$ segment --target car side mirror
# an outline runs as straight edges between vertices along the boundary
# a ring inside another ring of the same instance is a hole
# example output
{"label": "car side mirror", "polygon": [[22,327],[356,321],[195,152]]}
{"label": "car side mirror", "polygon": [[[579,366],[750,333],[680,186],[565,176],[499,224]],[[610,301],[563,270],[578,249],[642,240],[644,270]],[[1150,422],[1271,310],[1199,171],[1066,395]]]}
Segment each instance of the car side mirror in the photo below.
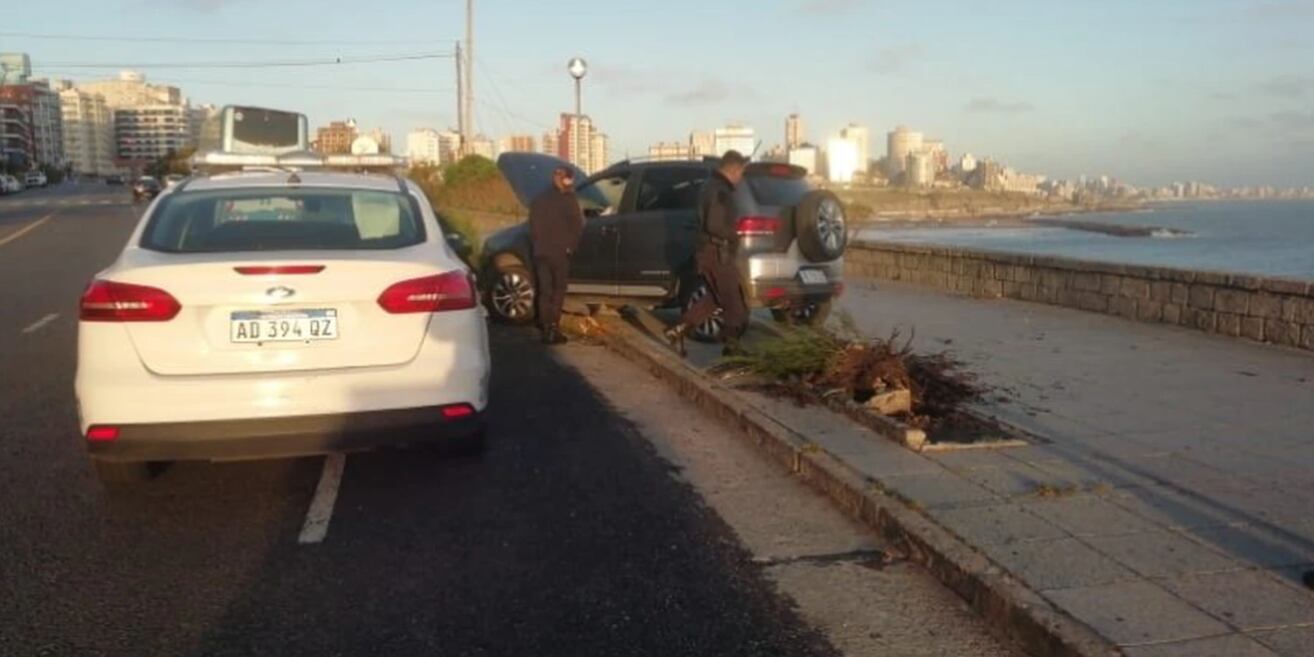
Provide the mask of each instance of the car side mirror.
{"label": "car side mirror", "polygon": [[445,235],[448,244],[461,258],[468,258],[473,252],[473,248],[464,234],[457,232],[452,232]]}

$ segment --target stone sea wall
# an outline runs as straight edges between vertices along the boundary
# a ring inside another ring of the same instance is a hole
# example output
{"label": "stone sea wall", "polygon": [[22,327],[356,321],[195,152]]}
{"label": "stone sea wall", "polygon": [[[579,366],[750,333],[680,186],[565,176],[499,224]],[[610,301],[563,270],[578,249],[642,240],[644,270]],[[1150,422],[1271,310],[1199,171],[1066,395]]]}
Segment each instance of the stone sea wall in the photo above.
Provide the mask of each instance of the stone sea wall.
{"label": "stone sea wall", "polygon": [[953,247],[895,244],[852,244],[845,256],[848,276],[914,283],[962,294],[988,298],[1007,298],[1055,305],[1119,316],[1138,321],[1177,325],[1212,333],[1314,351],[1314,284],[1303,281],[1247,275],[1095,262],[1045,256],[993,253]]}

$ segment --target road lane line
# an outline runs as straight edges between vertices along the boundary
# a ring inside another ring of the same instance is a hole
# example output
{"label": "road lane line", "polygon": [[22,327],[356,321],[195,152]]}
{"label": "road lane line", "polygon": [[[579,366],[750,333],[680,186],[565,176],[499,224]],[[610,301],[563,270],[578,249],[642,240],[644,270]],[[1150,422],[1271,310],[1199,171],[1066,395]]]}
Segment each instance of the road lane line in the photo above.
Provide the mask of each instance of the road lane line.
{"label": "road lane line", "polygon": [[54,216],[57,212],[52,212],[37,220],[0,239],[0,247],[14,241],[43,224]]}
{"label": "road lane line", "polygon": [[47,315],[20,331],[24,334],[30,334],[39,330],[57,319],[59,315],[55,313],[52,313]]}
{"label": "road lane line", "polygon": [[303,545],[320,543],[325,539],[337,496],[345,462],[345,454],[335,453],[326,457],[318,484],[297,542]]}

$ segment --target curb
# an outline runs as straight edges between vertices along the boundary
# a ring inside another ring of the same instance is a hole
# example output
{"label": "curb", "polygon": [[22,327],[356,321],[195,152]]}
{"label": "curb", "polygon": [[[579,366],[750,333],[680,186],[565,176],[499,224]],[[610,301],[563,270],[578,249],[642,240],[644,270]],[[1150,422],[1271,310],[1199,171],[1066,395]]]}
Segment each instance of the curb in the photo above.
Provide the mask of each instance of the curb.
{"label": "curb", "polygon": [[806,437],[741,401],[727,389],[666,350],[654,344],[624,320],[607,318],[601,341],[614,352],[641,365],[705,411],[736,430],[776,462],[832,500],[835,505],[888,540],[907,548],[908,558],[922,565],[947,587],[969,603],[996,635],[1033,657],[1107,657],[1124,655],[1117,647],[1022,584],[948,530],[881,489],[880,485],[809,441]]}

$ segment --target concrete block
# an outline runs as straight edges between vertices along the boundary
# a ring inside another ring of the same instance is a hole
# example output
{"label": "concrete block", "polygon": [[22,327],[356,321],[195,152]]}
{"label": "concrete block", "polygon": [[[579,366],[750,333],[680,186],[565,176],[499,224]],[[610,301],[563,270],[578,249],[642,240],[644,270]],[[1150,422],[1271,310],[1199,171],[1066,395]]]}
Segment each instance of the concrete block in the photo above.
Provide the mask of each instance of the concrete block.
{"label": "concrete block", "polygon": [[1109,297],[1098,292],[1079,292],[1079,298],[1078,307],[1084,310],[1103,313],[1108,312],[1109,304]]}
{"label": "concrete block", "polygon": [[1117,296],[1110,298],[1108,306],[1108,313],[1131,319],[1135,319],[1137,315],[1137,306],[1138,300],[1124,296]]}
{"label": "concrete block", "polygon": [[1300,342],[1301,325],[1276,319],[1265,320],[1264,327],[1265,340],[1275,344],[1290,346],[1299,346]]}
{"label": "concrete block", "polygon": [[1217,325],[1217,314],[1211,311],[1192,308],[1187,308],[1188,322],[1188,326],[1207,332],[1215,332]]}
{"label": "concrete block", "polygon": [[1221,289],[1216,293],[1214,301],[1214,309],[1218,311],[1239,315],[1246,315],[1249,309],[1250,293],[1242,290],[1228,289]]}
{"label": "concrete block", "polygon": [[1002,500],[986,489],[963,479],[957,475],[942,471],[938,473],[895,475],[882,478],[881,483],[883,488],[923,508],[982,506],[1001,502]]}
{"label": "concrete block", "polygon": [[1195,575],[1165,582],[1166,587],[1188,602],[1192,603],[1219,618],[1226,618],[1232,624],[1242,630],[1251,630],[1314,623],[1314,598],[1281,583],[1262,571],[1247,570],[1243,571]]}
{"label": "concrete block", "polygon": [[1046,596],[1067,612],[1100,634],[1119,644],[1144,644],[1185,640],[1227,634],[1230,629],[1221,622],[1192,607],[1153,583],[1142,582],[1122,582],[1092,587],[1080,587],[1047,592]]}
{"label": "concrete block", "polygon": [[1156,525],[1132,512],[1098,496],[1086,494],[1040,500],[1026,504],[1026,509],[1078,537],[1121,535],[1156,531]]}
{"label": "concrete block", "polygon": [[1173,303],[1178,305],[1185,306],[1189,300],[1189,288],[1188,284],[1175,282],[1171,284],[1169,300]]}
{"label": "concrete block", "polygon": [[1023,541],[1060,539],[1065,537],[1064,532],[1050,523],[1026,512],[1016,505],[1002,504],[982,507],[932,510],[931,514],[935,519],[965,540],[977,546],[1006,545]]}
{"label": "concrete block", "polygon": [[1098,551],[1144,576],[1154,578],[1179,577],[1189,574],[1219,572],[1242,568],[1243,564],[1172,531],[1156,531],[1116,536],[1099,536],[1087,538],[1086,542]]}
{"label": "concrete block", "polygon": [[1061,589],[1094,586],[1123,581],[1135,580],[1139,577],[1127,569],[1072,538],[1055,539],[999,545],[987,550],[990,557],[1035,590]]}
{"label": "concrete block", "polygon": [[1181,306],[1174,303],[1168,303],[1163,305],[1162,312],[1162,316],[1161,320],[1165,323],[1176,325],[1181,324],[1183,315],[1183,310]]}
{"label": "concrete block", "polygon": [[1030,267],[1023,265],[1016,265],[1012,268],[1013,272],[1013,280],[1014,280],[1020,283],[1027,283],[1033,281],[1033,273]]}
{"label": "concrete block", "polygon": [[1224,335],[1235,337],[1241,336],[1241,315],[1223,312],[1217,314],[1217,320],[1215,332]]}
{"label": "concrete block", "polygon": [[1197,271],[1195,277],[1195,282],[1211,286],[1220,287],[1228,286],[1229,274],[1223,272],[1207,271]]}
{"label": "concrete block", "polygon": [[1241,320],[1241,336],[1256,341],[1265,341],[1265,324],[1263,319],[1258,317],[1246,317]]}
{"label": "concrete block", "polygon": [[1251,296],[1248,313],[1249,315],[1265,319],[1276,319],[1282,317],[1283,298],[1274,295],[1265,293],[1258,293]]}
{"label": "concrete block", "polygon": [[1020,297],[1021,284],[1012,280],[1002,282],[1003,290],[1003,296],[1007,298],[1015,299]]}
{"label": "concrete block", "polygon": [[1073,286],[1076,290],[1090,292],[1098,292],[1101,288],[1102,282],[1100,274],[1088,273],[1079,273],[1074,275],[1073,282]]}
{"label": "concrete block", "polygon": [[988,279],[984,282],[983,295],[990,298],[998,298],[1003,296],[1003,285],[1001,281],[993,279]]}
{"label": "concrete block", "polygon": [[1124,296],[1140,299],[1148,299],[1150,296],[1150,285],[1148,281],[1142,279],[1130,278],[1124,278],[1122,282],[1121,293]]}
{"label": "concrete block", "polygon": [[1284,657],[1270,650],[1257,641],[1242,634],[1232,634],[1223,636],[1197,639],[1185,641],[1126,647],[1123,651],[1127,657]]}
{"label": "concrete block", "polygon": [[1286,628],[1264,632],[1256,632],[1251,635],[1260,642],[1276,651],[1282,657],[1298,657],[1306,652],[1309,646],[1314,645],[1314,626]]}
{"label": "concrete block", "polygon": [[1101,292],[1111,296],[1119,294],[1121,287],[1122,279],[1119,275],[1105,274],[1101,278]]}
{"label": "concrete block", "polygon": [[1276,294],[1283,295],[1310,296],[1312,285],[1308,282],[1291,279],[1275,278],[1268,278],[1263,280],[1262,289]]}
{"label": "concrete block", "polygon": [[1314,324],[1304,324],[1302,330],[1301,341],[1299,345],[1301,347],[1308,350],[1314,350]]}
{"label": "concrete block", "polygon": [[1314,324],[1314,299],[1300,299],[1293,303],[1293,315],[1290,321],[1295,321],[1304,324]]}
{"label": "concrete block", "polygon": [[1162,322],[1164,302],[1153,300],[1153,294],[1151,300],[1142,300],[1137,302],[1137,309],[1136,318],[1141,321],[1150,322]]}
{"label": "concrete block", "polygon": [[1261,277],[1245,274],[1235,273],[1228,276],[1228,285],[1235,288],[1248,291],[1255,291],[1260,289],[1263,280]]}
{"label": "concrete block", "polygon": [[1167,281],[1152,281],[1150,284],[1150,300],[1162,303],[1170,301],[1170,295],[1172,284]]}
{"label": "concrete block", "polygon": [[1198,310],[1212,310],[1214,306],[1215,288],[1209,285],[1195,284],[1190,287],[1188,303],[1191,308]]}

